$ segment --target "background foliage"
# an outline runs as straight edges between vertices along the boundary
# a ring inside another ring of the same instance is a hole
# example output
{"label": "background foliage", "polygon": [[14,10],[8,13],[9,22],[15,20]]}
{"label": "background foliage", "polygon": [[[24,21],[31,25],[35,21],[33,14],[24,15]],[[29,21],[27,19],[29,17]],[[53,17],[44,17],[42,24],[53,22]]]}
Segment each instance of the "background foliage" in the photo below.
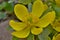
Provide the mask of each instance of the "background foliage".
{"label": "background foliage", "polygon": [[[32,9],[32,5],[35,0],[2,0],[0,1],[0,23],[3,23],[5,21],[9,19],[10,20],[11,19],[19,20],[16,17],[14,13],[14,5],[18,3],[25,5],[28,8],[29,12],[31,12],[31,9]],[[59,33],[51,27],[51,25],[48,26],[47,28],[44,28],[44,31],[40,35],[33,35],[33,34],[30,34],[29,37],[26,38],[26,40],[52,40],[52,38],[55,33]],[[53,10],[56,12],[56,19],[60,19],[60,7],[59,7],[56,5],[55,1],[52,0],[41,0],[48,5],[49,9],[44,12],[45,14],[47,12]],[[22,39],[16,38],[16,37],[12,37],[12,40],[22,40]],[[8,26],[7,29],[8,31],[10,30],[10,31],[13,31],[13,29]],[[24,39],[23,40],[24,40]]]}

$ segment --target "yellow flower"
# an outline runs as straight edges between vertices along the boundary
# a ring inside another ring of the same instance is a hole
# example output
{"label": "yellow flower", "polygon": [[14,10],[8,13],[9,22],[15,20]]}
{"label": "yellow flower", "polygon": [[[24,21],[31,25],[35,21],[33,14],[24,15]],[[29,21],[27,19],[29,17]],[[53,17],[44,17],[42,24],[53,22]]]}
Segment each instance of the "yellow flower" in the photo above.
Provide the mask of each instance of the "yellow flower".
{"label": "yellow flower", "polygon": [[[41,2],[43,1],[35,1],[32,8],[32,12],[30,14],[27,9],[24,5],[19,4],[15,5],[14,10],[15,14],[19,20],[22,20],[22,22],[16,22],[13,20],[12,20],[8,23],[12,26],[11,27],[16,31],[12,32],[12,35],[17,37],[20,38],[25,38],[29,35],[30,31],[32,34],[36,35],[40,34],[43,30],[43,28],[47,27],[53,20],[54,22],[55,16],[55,12],[54,11],[50,12],[49,12],[42,17],[41,16],[46,9],[48,7]],[[46,6],[46,7],[45,8],[45,6]],[[39,18],[40,17],[42,18]]]}
{"label": "yellow flower", "polygon": [[56,34],[58,35],[54,35],[52,40],[60,40],[60,34]]}
{"label": "yellow flower", "polygon": [[56,19],[54,23],[52,23],[52,25],[53,29],[54,29],[59,32],[60,32],[60,20],[58,18],[57,21]]}
{"label": "yellow flower", "polygon": [[57,6],[60,7],[60,0],[55,0]]}

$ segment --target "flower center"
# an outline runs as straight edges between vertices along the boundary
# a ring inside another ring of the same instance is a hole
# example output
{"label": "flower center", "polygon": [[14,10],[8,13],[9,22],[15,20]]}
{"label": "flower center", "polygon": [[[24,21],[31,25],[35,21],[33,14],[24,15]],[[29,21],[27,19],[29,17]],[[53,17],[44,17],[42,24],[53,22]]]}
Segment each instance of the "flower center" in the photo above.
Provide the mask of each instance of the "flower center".
{"label": "flower center", "polygon": [[28,17],[27,26],[31,28],[32,27],[33,27],[40,28],[34,24],[37,24],[39,20],[35,17],[30,17],[29,19]]}

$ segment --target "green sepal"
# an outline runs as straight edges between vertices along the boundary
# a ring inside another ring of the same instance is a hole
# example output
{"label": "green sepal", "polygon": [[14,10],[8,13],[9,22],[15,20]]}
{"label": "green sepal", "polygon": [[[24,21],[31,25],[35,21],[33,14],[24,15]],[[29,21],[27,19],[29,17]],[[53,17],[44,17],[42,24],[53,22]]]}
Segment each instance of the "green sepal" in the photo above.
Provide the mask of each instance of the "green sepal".
{"label": "green sepal", "polygon": [[34,35],[30,33],[28,37],[25,39],[30,40],[34,40]]}

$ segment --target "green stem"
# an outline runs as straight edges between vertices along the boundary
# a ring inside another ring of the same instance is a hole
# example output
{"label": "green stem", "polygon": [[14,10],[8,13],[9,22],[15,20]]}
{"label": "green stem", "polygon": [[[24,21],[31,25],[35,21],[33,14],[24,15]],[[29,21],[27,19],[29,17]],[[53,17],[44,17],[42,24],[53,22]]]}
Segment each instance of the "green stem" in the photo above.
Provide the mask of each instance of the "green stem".
{"label": "green stem", "polygon": [[40,40],[38,37],[38,35],[35,35],[34,39],[36,40]]}

